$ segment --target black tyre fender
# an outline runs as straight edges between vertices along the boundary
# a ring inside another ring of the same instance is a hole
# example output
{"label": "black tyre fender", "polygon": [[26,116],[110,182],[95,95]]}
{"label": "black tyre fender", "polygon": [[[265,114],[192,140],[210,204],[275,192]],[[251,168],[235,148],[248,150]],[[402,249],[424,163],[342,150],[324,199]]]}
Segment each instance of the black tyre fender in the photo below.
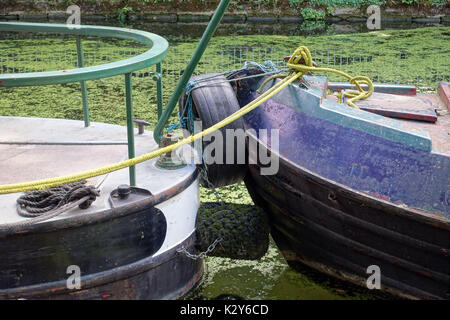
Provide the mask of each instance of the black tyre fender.
{"label": "black tyre fender", "polygon": [[[209,79],[195,83],[194,87],[191,91],[193,105],[194,117],[199,118],[202,122],[202,130],[206,129],[219,122],[240,109],[236,95],[232,87],[225,76],[215,73],[193,76],[189,81],[193,81],[214,76],[214,78]],[[242,180],[245,176],[247,172],[247,164],[237,164],[237,158],[238,146],[234,143],[234,160],[233,164],[226,164],[226,147],[225,138],[227,129],[244,129],[244,121],[240,118],[220,129],[224,140],[223,159],[223,164],[205,164],[207,171],[208,180],[216,187],[220,187],[233,184]],[[185,92],[181,97],[179,101],[179,111],[181,115],[184,109],[187,96]],[[209,145],[212,141],[203,141],[203,151]],[[203,180],[202,185],[206,187],[211,187]],[[247,162],[247,154],[245,154],[245,161]]]}

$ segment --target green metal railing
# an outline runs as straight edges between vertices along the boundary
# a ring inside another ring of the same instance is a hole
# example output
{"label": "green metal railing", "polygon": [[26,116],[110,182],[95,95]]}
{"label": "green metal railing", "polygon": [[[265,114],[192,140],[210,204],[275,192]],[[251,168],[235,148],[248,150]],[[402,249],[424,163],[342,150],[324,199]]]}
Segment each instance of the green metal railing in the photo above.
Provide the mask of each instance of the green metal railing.
{"label": "green metal railing", "polygon": [[174,91],[169,100],[166,107],[162,112],[159,119],[154,131],[154,138],[157,143],[160,143],[164,127],[167,123],[171,114],[176,106],[178,101],[203,54],[204,53],[211,38],[217,28],[227,9],[230,2],[230,0],[221,0],[210,21],[198,45],[187,66],[177,84]]}
{"label": "green metal railing", "polygon": [[[129,158],[135,157],[132,96],[132,85],[131,76],[132,72],[156,65],[156,73],[154,78],[157,83],[158,115],[162,114],[162,68],[161,63],[168,53],[168,42],[162,37],[152,33],[135,30],[111,27],[89,26],[77,26],[62,24],[18,23],[0,23],[0,31],[13,32],[53,33],[74,35],[76,39],[77,55],[77,68],[63,70],[40,72],[12,73],[0,74],[0,87],[12,87],[35,86],[62,84],[74,82],[80,82],[82,99],[84,122],[86,127],[90,125],[87,89],[85,82],[89,80],[101,79],[118,75],[124,75],[126,102],[128,146],[128,154]],[[144,53],[122,60],[95,66],[84,67],[84,55],[82,45],[81,36],[92,36],[125,39],[139,42],[150,48]],[[130,185],[134,186],[136,182],[135,166],[129,167]]]}
{"label": "green metal railing", "polygon": [[[163,110],[162,77],[162,69],[161,62],[167,56],[168,44],[165,39],[157,35],[142,31],[128,29],[109,27],[63,25],[59,24],[19,23],[0,23],[0,31],[19,32],[44,32],[76,35],[77,57],[77,69],[42,72],[0,74],[0,87],[38,86],[74,82],[80,82],[85,126],[90,124],[87,94],[85,81],[109,77],[122,74],[125,76],[126,111],[127,115],[128,151],[129,159],[135,156],[133,125],[132,91],[131,72],[156,65],[156,72],[153,79],[157,82],[157,104],[158,122],[154,131],[155,142],[160,143],[164,127],[167,123],[188,81],[192,75],[210,40],[221,20],[231,0],[221,0],[197,47],[167,104]],[[84,55],[80,36],[93,36],[117,38],[137,41],[150,46],[149,50],[137,56],[123,60],[106,64],[87,67],[84,67]],[[135,166],[129,167],[130,185],[134,186],[136,182]]]}

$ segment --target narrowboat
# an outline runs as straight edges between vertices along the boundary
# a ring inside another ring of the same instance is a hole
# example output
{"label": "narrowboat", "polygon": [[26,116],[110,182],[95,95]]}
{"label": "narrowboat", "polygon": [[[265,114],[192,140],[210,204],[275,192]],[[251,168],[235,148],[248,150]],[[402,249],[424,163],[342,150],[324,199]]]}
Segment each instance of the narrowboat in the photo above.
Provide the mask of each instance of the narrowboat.
{"label": "narrowboat", "polygon": [[[153,80],[156,84],[159,113],[162,106],[162,60],[167,56],[168,42],[164,38],[152,33],[136,30],[111,27],[57,24],[21,23],[0,23],[0,31],[10,33],[24,32],[66,35],[62,39],[72,38],[75,42],[65,42],[76,55],[78,63],[61,70],[25,72],[11,68],[12,73],[0,74],[0,91],[18,87],[81,83],[80,120],[22,117],[4,113],[0,117],[0,299],[181,299],[199,284],[204,271],[203,260],[189,258],[187,253],[194,252],[196,215],[199,207],[198,172],[196,167],[172,153],[114,171],[100,171],[83,182],[73,176],[96,169],[107,167],[158,149],[152,132],[144,128],[150,123],[133,117],[132,72],[155,66]],[[126,126],[90,121],[87,82],[119,75],[124,76],[125,92],[123,109],[126,114]],[[98,37],[123,39],[140,43],[145,46],[143,53],[117,61],[85,66],[83,44],[87,37]],[[38,183],[30,189],[22,188],[24,184],[70,175],[72,180],[50,186]],[[165,135],[161,141],[163,145],[173,144],[171,135]]]}
{"label": "narrowboat", "polygon": [[[367,99],[355,102],[357,109],[346,104],[344,91],[355,89],[353,85],[337,82],[329,82],[327,77],[306,74],[242,117],[242,124],[234,124],[246,130],[248,170],[244,182],[255,203],[264,209],[269,215],[271,234],[289,265],[298,270],[312,269],[332,277],[358,285],[368,290],[375,288],[370,283],[373,270],[377,270],[380,281],[375,289],[404,298],[419,299],[450,299],[450,116],[449,112],[450,84],[445,82],[440,83],[437,94],[420,94],[414,86],[375,84],[373,94]],[[230,114],[254,101],[281,80],[268,74],[262,67],[247,68],[229,73],[226,82],[223,75],[216,73],[216,80],[210,74],[196,77],[197,89],[191,91],[195,116],[205,122],[214,113]],[[279,163],[275,173],[262,173],[267,164],[260,155],[269,155]]]}
{"label": "narrowboat", "polygon": [[[0,194],[0,299],[173,299],[182,298],[198,285],[202,278],[204,267],[202,259],[192,260],[183,251],[194,252],[196,215],[199,205],[198,182],[198,171],[194,165],[169,166],[167,161],[152,159],[136,166],[136,185],[131,187],[129,180],[129,169],[124,169],[89,179],[85,183],[99,192],[88,208],[75,207],[47,220],[28,222],[35,219],[20,215],[18,201],[24,193]],[[84,127],[83,121],[72,120],[14,117],[2,116],[0,120],[0,180],[3,185],[86,171],[128,158],[127,128],[119,125],[92,122],[89,127]],[[150,131],[134,129],[136,155],[158,148]]]}
{"label": "narrowboat", "polygon": [[[13,73],[0,73],[0,91],[6,88],[80,83],[83,120],[15,117],[5,114],[0,117],[0,299],[176,299],[184,297],[200,283],[204,270],[202,255],[196,255],[196,219],[199,206],[199,171],[191,157],[193,150],[188,144],[175,152],[167,152],[156,159],[152,156],[120,170],[112,164],[122,163],[177,142],[171,134],[162,134],[176,103],[229,5],[230,0],[221,0],[196,49],[165,108],[163,109],[162,79],[163,75],[162,62],[168,53],[168,41],[157,34],[133,29],[73,24],[17,23],[0,22],[0,32],[54,34],[70,37],[76,45],[71,49],[76,57],[76,65],[64,65],[64,69],[46,71],[23,68],[5,68]],[[125,93],[126,127],[90,121],[87,82],[119,75],[124,77]],[[144,129],[148,122],[133,117],[132,78],[134,72],[154,66],[151,72],[156,89],[158,122],[153,132]],[[105,58],[102,64],[86,66],[83,44],[86,39],[111,38],[137,42],[146,49],[143,53],[117,61]],[[56,184],[51,188],[36,181],[47,181],[63,176],[71,182]],[[111,169],[103,174],[93,175],[86,181],[75,178],[86,172],[99,172],[106,167]],[[32,185],[30,190],[15,186]]]}
{"label": "narrowboat", "polygon": [[[381,276],[380,289],[402,297],[426,299],[450,299],[450,116],[449,111],[450,83],[441,82],[437,94],[416,94],[415,87],[396,85],[375,85],[375,92],[368,99],[355,102],[359,109],[351,108],[337,94],[352,87],[341,83],[328,83],[327,77],[304,75],[300,81],[290,85],[258,108],[243,117],[249,143],[255,143],[267,153],[275,153],[279,160],[279,171],[273,175],[261,175],[257,155],[249,153],[255,161],[249,165],[249,173],[246,178],[246,185],[255,202],[266,209],[270,217],[271,235],[290,266],[306,266],[335,277],[366,287],[372,265],[378,267]],[[235,88],[238,104],[242,107],[259,96],[258,90],[263,80],[251,78],[236,82]],[[279,145],[272,149],[270,135],[272,129],[279,131]],[[260,129],[268,129],[267,135],[259,137]],[[252,72],[244,72],[233,77],[245,76]],[[271,80],[265,90],[279,80]]]}

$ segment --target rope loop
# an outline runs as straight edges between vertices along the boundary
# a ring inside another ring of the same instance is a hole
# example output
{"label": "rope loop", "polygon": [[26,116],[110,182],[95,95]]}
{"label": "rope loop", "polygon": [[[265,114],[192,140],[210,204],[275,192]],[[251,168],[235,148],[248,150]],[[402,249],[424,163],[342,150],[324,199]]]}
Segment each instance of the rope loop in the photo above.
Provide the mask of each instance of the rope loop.
{"label": "rope loop", "polygon": [[[354,108],[358,108],[353,102],[357,100],[368,98],[373,92],[373,84],[369,78],[361,76],[353,77],[339,70],[328,68],[323,68],[315,66],[308,48],[301,46],[296,49],[287,63],[287,67],[292,70],[289,74],[280,75],[277,70],[273,77],[283,77],[283,79],[263,93],[257,98],[241,108],[231,115],[214,125],[200,132],[194,134],[181,140],[176,143],[133,158],[99,168],[75,174],[32,181],[5,185],[0,185],[0,194],[4,194],[34,190],[43,190],[64,184],[82,180],[116,171],[154,158],[171,151],[181,146],[202,138],[240,118],[277,94],[293,82],[301,78],[303,74],[311,71],[326,72],[332,72],[347,78],[352,83],[357,87],[358,92],[354,93],[344,93],[352,96],[347,103]],[[193,122],[192,101],[190,101],[190,110],[187,115],[180,117],[180,122],[185,121]],[[365,84],[369,89],[366,93],[361,86]]]}
{"label": "rope loop", "polygon": [[[331,68],[327,68],[317,67],[314,62],[308,48],[304,46],[300,46],[293,53],[287,63],[287,67],[291,69],[293,73],[296,72],[301,74],[301,76],[308,72],[312,71],[334,73],[342,76],[348,79],[350,84],[354,84],[358,91],[347,91],[343,93],[344,96],[350,98],[347,102],[348,105],[354,108],[359,109],[354,103],[355,101],[369,98],[373,94],[374,89],[372,81],[367,76],[357,76],[353,77],[342,71]],[[366,91],[362,88],[363,84],[368,86],[368,90]]]}
{"label": "rope loop", "polygon": [[313,67],[313,61],[312,56],[309,50],[306,46],[299,46],[294,52],[291,56],[287,63],[290,64],[299,65],[303,65],[309,67]]}
{"label": "rope loop", "polygon": [[87,209],[96,199],[99,195],[99,191],[92,186],[85,186],[86,181],[71,183],[45,190],[27,191],[17,199],[17,209],[20,216],[27,217],[37,217],[84,198],[86,199],[77,206],[81,209]]}
{"label": "rope loop", "polygon": [[[344,91],[343,94],[346,97],[351,98],[346,103],[350,106],[358,109],[358,108],[354,103],[354,101],[366,99],[371,96],[374,90],[373,84],[372,82],[368,77],[364,76],[356,76],[352,78],[351,78],[349,82],[351,84],[355,85],[358,91]],[[368,86],[368,91],[366,91],[362,88],[363,84]]]}

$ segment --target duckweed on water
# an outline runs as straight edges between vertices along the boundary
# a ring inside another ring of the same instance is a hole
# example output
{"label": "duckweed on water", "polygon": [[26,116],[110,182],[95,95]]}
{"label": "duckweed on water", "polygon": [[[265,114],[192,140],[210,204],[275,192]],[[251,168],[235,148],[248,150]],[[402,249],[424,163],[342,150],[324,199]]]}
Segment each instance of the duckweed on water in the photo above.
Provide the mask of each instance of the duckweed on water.
{"label": "duckweed on water", "polygon": [[[385,30],[360,34],[306,37],[294,36],[248,36],[214,37],[196,70],[197,74],[237,69],[247,60],[261,62],[265,60],[280,61],[300,45],[308,45],[318,65],[336,67],[351,74],[367,75],[377,82],[415,83],[421,90],[435,90],[438,81],[449,81],[450,45],[450,27],[441,27],[399,31]],[[211,298],[224,293],[235,294],[250,299],[365,299],[369,296],[348,292],[333,285],[329,286],[326,281],[319,285],[308,276],[294,272],[285,263],[272,241],[268,252],[260,261],[235,261],[228,259],[210,257],[206,259],[208,272],[201,295]],[[73,119],[82,119],[81,96],[79,83],[41,87],[0,88],[0,116],[28,116]],[[7,38],[0,41],[0,73],[69,69],[76,65],[75,40],[61,37],[45,37],[38,41],[27,39]],[[91,120],[124,125],[126,120],[123,75],[87,82]],[[111,40],[83,39],[87,65],[95,65],[122,59],[142,52],[144,48],[128,42]],[[154,68],[134,73],[133,82],[134,117],[149,121],[153,127],[157,123],[156,108],[156,86],[150,74]],[[171,45],[169,56],[163,63],[164,99],[166,104],[199,39],[182,42],[169,38]],[[251,204],[251,199],[243,183],[218,189],[219,196],[228,202]],[[201,188],[200,193],[203,202],[217,201],[212,190]],[[169,121],[178,122],[175,112]],[[342,80],[332,76],[330,80]]]}
{"label": "duckweed on water", "polygon": [[[322,66],[333,66],[352,74],[368,75],[376,82],[389,82],[412,83],[425,90],[433,90],[439,81],[449,80],[450,42],[450,27],[409,30],[387,30],[358,34],[308,37],[294,36],[273,36],[267,35],[223,37],[214,37],[205,54],[196,70],[198,74],[216,71],[232,70],[241,67],[246,60],[261,62],[265,60],[281,61],[284,56],[289,55],[298,45],[305,45],[309,47],[316,62]],[[33,116],[78,119],[82,119],[80,87],[79,83],[38,87],[16,88],[2,88],[0,98],[0,115],[21,116]],[[59,70],[73,68],[76,64],[76,55],[75,42],[66,36],[40,39],[0,40],[0,73],[7,73],[21,71]],[[88,95],[92,121],[125,124],[126,118],[124,107],[124,80],[122,75],[114,77],[87,82]],[[141,52],[145,49],[131,42],[93,39],[89,38],[83,41],[86,58],[86,65],[96,65],[118,60]],[[154,68],[135,73],[133,80],[134,116],[149,121],[152,125],[156,125],[156,85],[149,73]],[[172,42],[168,58],[163,62],[164,102],[166,103],[197,44],[197,39],[185,42]],[[175,112],[170,121],[177,122]],[[343,80],[332,75],[330,80]]]}

